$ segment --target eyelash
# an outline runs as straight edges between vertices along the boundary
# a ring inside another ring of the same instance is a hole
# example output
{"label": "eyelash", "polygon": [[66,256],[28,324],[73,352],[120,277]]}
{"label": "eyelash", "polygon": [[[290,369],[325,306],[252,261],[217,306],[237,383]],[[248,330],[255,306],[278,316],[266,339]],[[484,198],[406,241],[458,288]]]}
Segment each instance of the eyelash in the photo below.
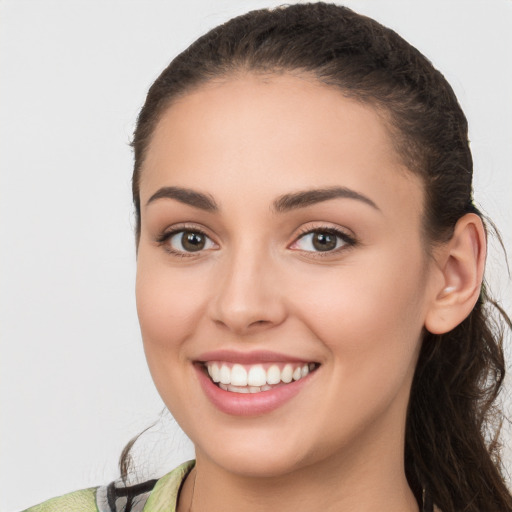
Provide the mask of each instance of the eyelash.
{"label": "eyelash", "polygon": [[[200,235],[211,241],[211,237],[206,234],[204,230],[194,225],[186,225],[182,225],[176,226],[170,231],[165,231],[160,234],[156,239],[158,245],[163,247],[165,251],[172,255],[172,256],[185,258],[192,257],[196,254],[193,252],[189,252],[176,250],[172,248],[168,242],[174,236],[180,233],[189,232]],[[199,250],[198,253],[203,251]]]}
{"label": "eyelash", "polygon": [[312,227],[309,226],[300,230],[299,234],[291,245],[295,244],[300,240],[308,235],[317,233],[333,235],[340,239],[343,243],[343,245],[332,250],[324,251],[301,251],[308,253],[314,257],[323,258],[331,256],[347,250],[357,245],[358,242],[354,236],[352,236],[341,230],[333,227],[322,225]]}
{"label": "eyelash", "polygon": [[[298,235],[288,247],[296,243],[308,235],[316,233],[328,234],[333,235],[342,240],[343,245],[332,250],[324,251],[309,251],[297,249],[297,250],[319,258],[328,257],[356,246],[358,242],[355,237],[349,235],[345,232],[335,228],[320,225],[320,226],[309,227],[301,229]],[[209,235],[206,234],[204,230],[194,225],[182,225],[174,227],[171,231],[164,231],[155,239],[159,246],[163,246],[166,251],[173,256],[185,258],[194,256],[194,251],[189,252],[176,250],[171,247],[168,242],[174,236],[180,233],[189,232],[201,235],[214,243]],[[203,252],[202,248],[198,253]]]}

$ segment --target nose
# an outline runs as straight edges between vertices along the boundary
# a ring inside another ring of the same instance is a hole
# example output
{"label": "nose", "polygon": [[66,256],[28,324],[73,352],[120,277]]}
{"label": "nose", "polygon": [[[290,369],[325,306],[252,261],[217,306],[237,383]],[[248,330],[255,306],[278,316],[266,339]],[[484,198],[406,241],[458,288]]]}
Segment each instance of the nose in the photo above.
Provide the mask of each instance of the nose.
{"label": "nose", "polygon": [[240,250],[233,253],[231,258],[227,258],[222,265],[215,280],[216,287],[209,305],[211,319],[218,325],[238,335],[245,335],[259,332],[281,324],[286,319],[286,308],[283,297],[277,262],[272,261],[272,257],[248,248],[248,250]]}

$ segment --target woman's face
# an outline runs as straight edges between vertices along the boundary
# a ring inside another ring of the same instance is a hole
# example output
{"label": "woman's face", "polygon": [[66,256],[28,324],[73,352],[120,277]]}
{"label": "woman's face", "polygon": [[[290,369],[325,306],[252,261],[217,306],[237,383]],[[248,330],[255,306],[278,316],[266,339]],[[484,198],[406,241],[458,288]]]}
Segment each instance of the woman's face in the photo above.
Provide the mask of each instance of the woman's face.
{"label": "woman's face", "polygon": [[343,97],[339,91],[301,77],[248,75],[208,84],[174,102],[157,125],[141,175],[141,235],[138,251],[137,304],[146,355],[154,381],[166,405],[195,445],[198,459],[244,475],[278,475],[324,461],[349,463],[356,457],[394,458],[401,461],[406,407],[433,281],[421,234],[423,193],[419,180],[401,165],[383,121],[372,108]]}

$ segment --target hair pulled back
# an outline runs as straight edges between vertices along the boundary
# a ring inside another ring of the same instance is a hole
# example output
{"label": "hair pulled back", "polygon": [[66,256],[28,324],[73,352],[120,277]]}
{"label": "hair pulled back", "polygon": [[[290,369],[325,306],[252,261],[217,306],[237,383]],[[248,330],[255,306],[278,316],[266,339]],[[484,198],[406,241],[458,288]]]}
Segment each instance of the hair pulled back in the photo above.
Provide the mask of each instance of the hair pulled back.
{"label": "hair pulled back", "polygon": [[[425,191],[424,232],[427,247],[449,240],[458,219],[470,211],[480,215],[472,200],[472,158],[468,141],[467,121],[449,84],[423,55],[394,32],[371,19],[335,4],[316,3],[294,5],[268,10],[257,10],[235,18],[205,34],[173,60],[151,87],[139,116],[132,145],[134,149],[133,197],[137,224],[137,240],[140,234],[140,210],[139,187],[142,166],[157,122],[172,102],[210,80],[228,78],[244,72],[271,74],[287,72],[305,74],[339,90],[345,96],[374,106],[387,122],[397,151],[410,171],[422,177]],[[510,321],[501,308],[487,297],[485,286],[470,316],[449,333],[438,335],[425,333],[412,387],[406,426],[405,465],[408,482],[418,498],[424,490],[443,512],[512,511],[512,498],[504,483],[498,449],[499,418],[494,406],[505,372],[500,324],[490,314],[490,306],[495,305],[510,326]],[[122,458],[122,473],[126,477],[128,453],[125,449]]]}

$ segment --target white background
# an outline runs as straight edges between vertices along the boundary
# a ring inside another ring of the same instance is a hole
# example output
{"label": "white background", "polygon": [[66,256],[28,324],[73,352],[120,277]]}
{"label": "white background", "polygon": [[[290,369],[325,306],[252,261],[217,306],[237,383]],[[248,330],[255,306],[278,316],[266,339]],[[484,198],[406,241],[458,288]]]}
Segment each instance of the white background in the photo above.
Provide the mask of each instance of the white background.
{"label": "white background", "polygon": [[[147,88],[173,56],[209,28],[251,8],[279,5],[278,1],[244,0],[9,0],[0,1],[0,259],[1,408],[0,455],[0,510],[13,511],[71,490],[108,482],[117,476],[116,461],[127,440],[157,418],[163,407],[146,369],[136,317],[133,292],[135,263],[130,185],[132,158],[128,143]],[[470,120],[477,201],[501,229],[510,256],[512,248],[512,0],[402,0],[353,0],[344,3],[394,28],[429,57],[451,82]],[[169,418],[146,435],[138,461],[141,475],[161,474],[192,455],[191,447]],[[511,312],[511,288],[501,251],[493,248],[489,260],[495,291]],[[511,451],[506,462],[511,466]]]}

